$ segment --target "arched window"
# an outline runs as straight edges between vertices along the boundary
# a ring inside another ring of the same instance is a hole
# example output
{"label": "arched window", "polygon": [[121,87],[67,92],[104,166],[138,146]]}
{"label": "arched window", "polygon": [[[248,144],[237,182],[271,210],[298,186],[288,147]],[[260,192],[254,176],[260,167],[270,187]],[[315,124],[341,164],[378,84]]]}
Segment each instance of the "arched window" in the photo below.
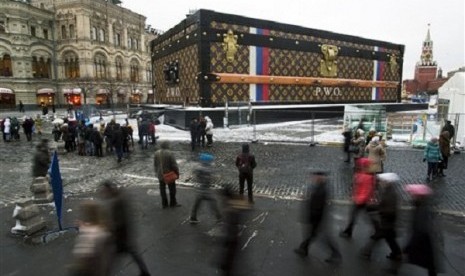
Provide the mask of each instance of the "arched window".
{"label": "arched window", "polygon": [[137,39],[134,39],[134,49],[138,50],[139,49],[139,45],[137,44],[139,44]]}
{"label": "arched window", "polygon": [[6,25],[4,20],[0,20],[0,33],[6,33]]}
{"label": "arched window", "polygon": [[72,24],[70,25],[69,26],[69,37],[71,38],[75,38],[75,32],[74,25]]}
{"label": "arched window", "polygon": [[99,41],[101,42],[105,42],[105,31],[102,29],[100,29],[99,32]]}
{"label": "arched window", "polygon": [[130,66],[130,81],[133,82],[139,82],[139,65],[137,61],[136,60],[132,60]]}
{"label": "arched window", "polygon": [[92,27],[91,30],[91,40],[97,40],[97,29],[96,27]]}
{"label": "arched window", "polygon": [[71,79],[80,78],[79,60],[78,56],[73,52],[69,52],[64,55],[64,69],[65,77]]}
{"label": "arched window", "polygon": [[128,43],[127,48],[130,49],[132,48],[132,39],[130,38],[128,38]]}
{"label": "arched window", "polygon": [[121,57],[117,57],[115,61],[116,71],[116,80],[121,81],[123,78],[122,71],[123,73],[123,61]]}
{"label": "arched window", "polygon": [[148,82],[152,82],[152,70],[151,65],[149,62],[146,67],[146,81]]}
{"label": "arched window", "polygon": [[66,26],[62,25],[61,28],[61,38],[63,39],[67,39]]}
{"label": "arched window", "polygon": [[96,54],[94,58],[94,68],[95,78],[98,79],[103,79],[107,78],[106,69],[106,57],[102,54]]}
{"label": "arched window", "polygon": [[51,62],[50,58],[45,59],[42,57],[39,58],[35,56],[33,56],[32,65],[33,78],[50,78],[51,68]]}
{"label": "arched window", "polygon": [[6,77],[10,77],[13,76],[12,63],[10,55],[6,54],[5,54],[1,57],[0,58],[0,76]]}

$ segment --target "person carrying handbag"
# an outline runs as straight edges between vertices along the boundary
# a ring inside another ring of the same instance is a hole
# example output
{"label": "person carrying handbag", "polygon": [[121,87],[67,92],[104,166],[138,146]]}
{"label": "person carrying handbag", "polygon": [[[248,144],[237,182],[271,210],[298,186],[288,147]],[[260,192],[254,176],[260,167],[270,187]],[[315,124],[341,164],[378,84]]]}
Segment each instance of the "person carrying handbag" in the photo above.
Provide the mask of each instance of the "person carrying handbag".
{"label": "person carrying handbag", "polygon": [[[160,145],[160,149],[155,152],[154,161],[154,166],[155,172],[159,181],[160,193],[162,200],[162,208],[173,207],[180,207],[181,205],[177,203],[176,196],[176,185],[175,180],[170,183],[166,183],[165,177],[168,173],[172,174],[173,171],[176,175],[178,179],[179,175],[179,170],[176,159],[174,155],[170,150],[170,145],[168,141],[163,141]],[[166,185],[168,187],[170,198],[169,203],[167,198],[166,189]]]}

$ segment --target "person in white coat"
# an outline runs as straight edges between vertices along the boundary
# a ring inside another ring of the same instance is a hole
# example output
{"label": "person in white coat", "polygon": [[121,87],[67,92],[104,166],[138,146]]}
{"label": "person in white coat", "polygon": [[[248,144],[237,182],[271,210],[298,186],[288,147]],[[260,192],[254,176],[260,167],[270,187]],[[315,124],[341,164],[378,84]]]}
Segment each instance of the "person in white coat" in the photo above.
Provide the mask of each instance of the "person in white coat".
{"label": "person in white coat", "polygon": [[11,125],[10,118],[6,118],[4,122],[4,130],[3,130],[5,137],[5,141],[8,142],[10,141],[11,137]]}
{"label": "person in white coat", "polygon": [[206,124],[206,128],[205,128],[207,140],[207,146],[211,147],[213,142],[213,130],[214,126],[211,119],[207,116],[205,116]]}

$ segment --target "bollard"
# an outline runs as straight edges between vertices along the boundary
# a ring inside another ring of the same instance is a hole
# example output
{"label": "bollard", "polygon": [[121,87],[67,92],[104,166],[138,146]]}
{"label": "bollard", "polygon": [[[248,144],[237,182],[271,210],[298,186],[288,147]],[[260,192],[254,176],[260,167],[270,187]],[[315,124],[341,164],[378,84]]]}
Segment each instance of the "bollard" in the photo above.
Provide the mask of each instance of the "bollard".
{"label": "bollard", "polygon": [[46,227],[46,221],[39,215],[40,213],[39,208],[35,205],[31,199],[27,199],[16,202],[16,206],[13,212],[13,216],[16,220],[16,225],[10,229],[12,234],[29,236],[33,234]]}
{"label": "bollard", "polygon": [[53,201],[53,195],[50,184],[49,183],[49,178],[47,177],[36,177],[33,181],[32,185],[31,185],[30,189],[33,194],[33,200],[35,204],[49,203]]}

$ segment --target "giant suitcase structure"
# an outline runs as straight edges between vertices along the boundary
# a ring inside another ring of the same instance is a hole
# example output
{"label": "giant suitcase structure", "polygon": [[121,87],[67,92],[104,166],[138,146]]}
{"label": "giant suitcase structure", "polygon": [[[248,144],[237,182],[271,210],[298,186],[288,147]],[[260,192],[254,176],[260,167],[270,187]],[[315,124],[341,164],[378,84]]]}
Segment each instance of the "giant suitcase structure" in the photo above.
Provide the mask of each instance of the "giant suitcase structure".
{"label": "giant suitcase structure", "polygon": [[197,105],[204,107],[222,105],[226,102],[250,102],[254,104],[365,103],[400,102],[404,46],[397,44],[291,25],[205,10],[199,10],[151,42],[155,97],[158,103]]}

